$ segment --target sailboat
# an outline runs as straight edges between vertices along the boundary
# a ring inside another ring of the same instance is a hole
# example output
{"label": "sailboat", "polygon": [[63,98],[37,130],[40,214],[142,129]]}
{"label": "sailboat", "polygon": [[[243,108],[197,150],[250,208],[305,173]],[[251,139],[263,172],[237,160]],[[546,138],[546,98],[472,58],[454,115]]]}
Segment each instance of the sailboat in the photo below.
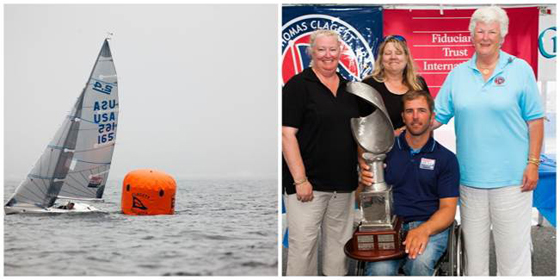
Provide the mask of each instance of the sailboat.
{"label": "sailboat", "polygon": [[[19,185],[4,207],[5,214],[32,213],[100,212],[102,211],[88,204],[74,201],[101,201],[108,177],[115,145],[119,110],[117,76],[108,40],[105,39],[96,61],[85,86],[66,118],[32,169]],[[57,201],[68,201],[68,205],[58,205]]]}

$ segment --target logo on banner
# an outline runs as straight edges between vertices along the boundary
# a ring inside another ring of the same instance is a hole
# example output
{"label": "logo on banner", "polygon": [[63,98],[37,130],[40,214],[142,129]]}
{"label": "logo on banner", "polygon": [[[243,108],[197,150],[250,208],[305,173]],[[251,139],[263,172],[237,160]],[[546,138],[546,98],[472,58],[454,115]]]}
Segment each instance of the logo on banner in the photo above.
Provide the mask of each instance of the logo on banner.
{"label": "logo on banner", "polygon": [[310,66],[311,59],[306,51],[310,42],[310,36],[312,32],[318,29],[327,29],[337,31],[340,35],[343,47],[338,70],[340,74],[349,80],[356,81],[362,80],[364,77],[373,72],[374,64],[374,57],[372,52],[372,48],[361,34],[352,26],[348,23],[338,18],[332,16],[320,14],[312,14],[298,17],[291,20],[282,27],[281,41],[282,43],[282,82],[284,84],[293,76],[301,72],[306,68]]}
{"label": "logo on banner", "polygon": [[550,27],[541,32],[539,36],[539,51],[542,56],[548,59],[556,57],[556,27]]}

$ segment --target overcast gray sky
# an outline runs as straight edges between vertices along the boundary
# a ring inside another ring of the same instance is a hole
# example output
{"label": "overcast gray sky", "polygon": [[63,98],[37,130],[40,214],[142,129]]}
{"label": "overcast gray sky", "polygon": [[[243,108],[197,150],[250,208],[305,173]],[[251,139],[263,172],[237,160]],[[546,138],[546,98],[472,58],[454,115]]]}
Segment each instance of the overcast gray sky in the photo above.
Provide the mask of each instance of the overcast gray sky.
{"label": "overcast gray sky", "polygon": [[110,179],[121,179],[129,171],[140,168],[153,168],[162,170],[178,178],[276,178],[278,160],[277,5],[5,5],[4,10],[4,175],[6,179],[20,180],[27,174],[50,140],[84,87],[107,32],[114,32],[114,37],[110,42],[118,76],[120,111],[116,145]]}

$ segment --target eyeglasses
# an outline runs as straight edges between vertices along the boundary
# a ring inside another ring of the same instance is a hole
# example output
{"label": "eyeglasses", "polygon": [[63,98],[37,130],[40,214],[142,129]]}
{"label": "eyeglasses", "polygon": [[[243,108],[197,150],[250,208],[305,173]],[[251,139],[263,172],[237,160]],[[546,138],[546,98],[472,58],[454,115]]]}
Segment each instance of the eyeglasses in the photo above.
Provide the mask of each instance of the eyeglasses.
{"label": "eyeglasses", "polygon": [[394,39],[402,42],[406,42],[406,40],[403,36],[399,35],[389,35],[385,37],[384,36],[383,41],[386,41],[390,39]]}

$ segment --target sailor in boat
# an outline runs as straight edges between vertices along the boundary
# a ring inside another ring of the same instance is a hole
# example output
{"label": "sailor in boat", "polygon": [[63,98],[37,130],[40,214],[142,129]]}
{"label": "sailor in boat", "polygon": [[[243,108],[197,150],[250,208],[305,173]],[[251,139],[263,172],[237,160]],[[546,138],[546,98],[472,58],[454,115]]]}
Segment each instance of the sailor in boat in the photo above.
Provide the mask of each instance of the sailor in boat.
{"label": "sailor in boat", "polygon": [[57,209],[61,209],[70,210],[74,209],[74,203],[72,202],[68,202],[67,204],[58,206]]}

